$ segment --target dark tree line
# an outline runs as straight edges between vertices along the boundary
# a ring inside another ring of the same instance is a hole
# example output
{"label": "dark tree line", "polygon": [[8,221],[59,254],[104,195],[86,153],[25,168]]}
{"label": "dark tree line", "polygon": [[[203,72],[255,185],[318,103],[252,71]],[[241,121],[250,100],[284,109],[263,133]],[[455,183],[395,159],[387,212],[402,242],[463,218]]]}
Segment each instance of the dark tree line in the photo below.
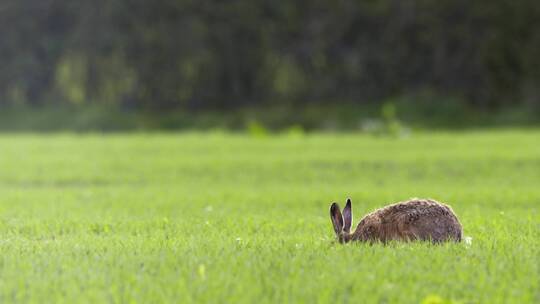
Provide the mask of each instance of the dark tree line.
{"label": "dark tree line", "polygon": [[93,0],[1,0],[0,8],[0,104],[80,104],[99,103],[150,109],[202,109],[277,104],[331,103],[338,101],[361,102],[379,102],[385,98],[431,92],[438,95],[455,97],[471,104],[487,108],[518,103],[538,103],[540,78],[540,5],[538,1],[478,0],[401,1],[397,0],[353,1],[283,1],[261,0],[204,1],[192,0]]}

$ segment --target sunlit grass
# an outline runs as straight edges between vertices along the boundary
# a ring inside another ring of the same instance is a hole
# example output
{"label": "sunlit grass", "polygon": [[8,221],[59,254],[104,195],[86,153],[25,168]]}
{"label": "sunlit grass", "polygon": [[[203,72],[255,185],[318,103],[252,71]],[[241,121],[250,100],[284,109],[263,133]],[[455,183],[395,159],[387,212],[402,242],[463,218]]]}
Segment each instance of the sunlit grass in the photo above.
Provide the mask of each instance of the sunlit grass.
{"label": "sunlit grass", "polygon": [[[400,139],[353,134],[324,134],[251,138],[246,136],[220,133],[84,135],[0,135],[0,302],[89,302],[152,303],[173,302],[252,303],[317,302],[440,303],[540,303],[540,131],[509,130],[465,133],[417,133],[408,138]],[[328,212],[330,201],[344,201],[347,196],[353,198],[354,219],[385,204],[413,197],[431,197],[451,204],[462,222],[465,235],[472,238],[471,244],[446,244],[437,246],[421,243],[380,245],[350,244],[343,246],[334,243]]]}

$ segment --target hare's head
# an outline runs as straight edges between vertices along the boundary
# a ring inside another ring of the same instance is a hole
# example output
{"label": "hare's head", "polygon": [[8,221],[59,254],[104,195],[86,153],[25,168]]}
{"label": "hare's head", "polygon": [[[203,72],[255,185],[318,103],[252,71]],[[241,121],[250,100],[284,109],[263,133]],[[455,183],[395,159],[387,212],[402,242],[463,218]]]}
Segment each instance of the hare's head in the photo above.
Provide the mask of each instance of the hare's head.
{"label": "hare's head", "polygon": [[342,214],[339,207],[337,203],[332,203],[330,210],[330,215],[334,230],[336,234],[337,238],[340,243],[346,243],[351,240],[351,236],[350,232],[352,221],[352,213],[351,200],[348,198]]}

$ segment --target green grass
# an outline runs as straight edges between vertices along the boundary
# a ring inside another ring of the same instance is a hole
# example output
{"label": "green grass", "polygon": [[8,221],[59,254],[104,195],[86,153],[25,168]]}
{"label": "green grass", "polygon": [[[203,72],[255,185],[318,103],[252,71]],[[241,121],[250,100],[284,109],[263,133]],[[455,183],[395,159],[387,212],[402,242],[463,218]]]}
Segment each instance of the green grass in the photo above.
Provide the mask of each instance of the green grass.
{"label": "green grass", "polygon": [[[460,133],[415,133],[410,138],[396,139],[355,134],[320,134],[255,138],[225,133],[145,134],[98,134],[0,135],[0,302],[175,303],[444,303],[540,303],[540,131],[507,130]],[[422,243],[381,245],[349,244],[344,246],[335,243],[327,208],[333,200],[343,203],[346,197],[353,198],[354,219],[385,204],[413,197],[431,197],[451,204],[463,224],[464,234],[473,238],[472,244],[446,244],[438,246]]]}

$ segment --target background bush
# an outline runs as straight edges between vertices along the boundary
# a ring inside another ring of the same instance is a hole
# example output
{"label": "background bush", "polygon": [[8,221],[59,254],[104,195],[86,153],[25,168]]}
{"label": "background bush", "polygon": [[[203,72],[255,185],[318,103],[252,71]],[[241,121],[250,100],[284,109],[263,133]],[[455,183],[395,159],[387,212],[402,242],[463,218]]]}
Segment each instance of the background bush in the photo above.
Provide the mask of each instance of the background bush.
{"label": "background bush", "polygon": [[[97,104],[130,109],[158,111],[177,109],[193,111],[268,106],[304,106],[309,103],[330,106],[337,104],[383,104],[387,99],[411,96],[441,96],[446,98],[443,107],[453,113],[466,105],[482,111],[519,106],[539,112],[540,38],[536,30],[540,25],[540,6],[537,1],[478,0],[405,1],[389,0],[363,1],[277,1],[254,0],[218,1],[126,0],[104,1],[20,0],[2,2],[0,9],[0,105],[80,105]],[[421,109],[425,109],[426,103],[420,102]]]}

